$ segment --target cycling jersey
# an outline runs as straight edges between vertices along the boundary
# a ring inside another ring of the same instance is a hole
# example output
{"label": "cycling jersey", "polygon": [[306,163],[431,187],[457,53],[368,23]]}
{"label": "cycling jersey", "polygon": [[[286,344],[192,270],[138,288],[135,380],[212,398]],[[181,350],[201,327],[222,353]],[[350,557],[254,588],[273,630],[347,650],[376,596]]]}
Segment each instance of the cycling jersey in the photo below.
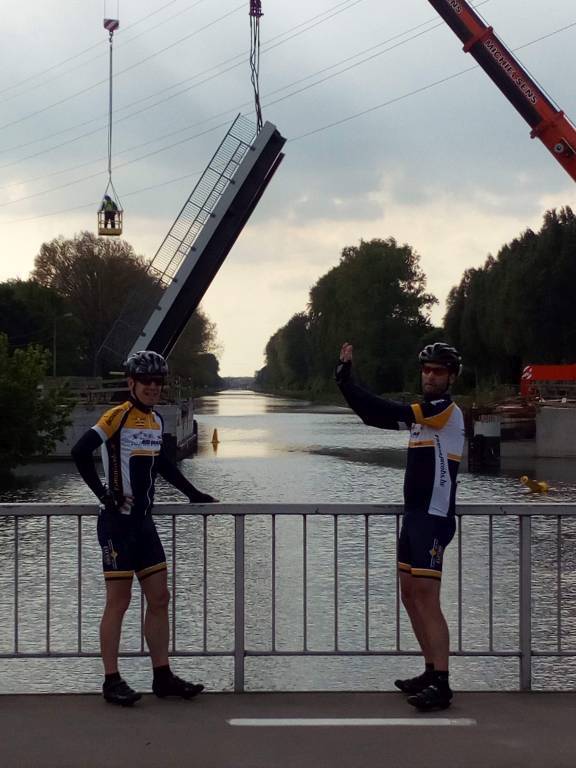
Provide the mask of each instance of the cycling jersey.
{"label": "cycling jersey", "polygon": [[101,447],[103,464],[108,490],[113,496],[114,503],[121,513],[139,516],[149,514],[153,506],[155,480],[158,473],[193,502],[211,502],[214,498],[197,490],[167,457],[162,446],[163,432],[163,419],[154,410],[130,400],[105,412],[94,426],[83,435],[71,451],[82,477],[98,498],[102,499],[107,490],[96,471],[92,454],[96,448]]}
{"label": "cycling jersey", "polygon": [[464,447],[464,424],[462,412],[452,400],[448,393],[410,405],[403,404],[376,396],[359,386],[351,379],[351,363],[340,363],[337,368],[336,380],[349,405],[367,425],[387,429],[410,429],[410,435],[404,484],[404,501],[406,514],[423,513],[445,518],[455,516],[456,479]]}
{"label": "cycling jersey", "polygon": [[103,414],[96,424],[92,428],[102,440],[102,459],[108,487],[121,507],[132,510],[137,514],[145,514],[151,510],[154,496],[154,481],[157,468],[157,459],[162,448],[163,426],[161,417],[152,410],[144,413],[131,402],[127,401]]}

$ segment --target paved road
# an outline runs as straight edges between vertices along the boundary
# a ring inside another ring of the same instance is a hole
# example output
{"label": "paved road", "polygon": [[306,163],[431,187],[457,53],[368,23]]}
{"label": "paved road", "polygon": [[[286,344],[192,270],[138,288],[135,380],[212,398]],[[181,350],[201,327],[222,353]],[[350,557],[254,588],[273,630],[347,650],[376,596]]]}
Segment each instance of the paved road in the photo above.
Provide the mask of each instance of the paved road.
{"label": "paved road", "polygon": [[[576,765],[576,694],[460,693],[451,709],[432,715],[420,716],[404,702],[401,694],[209,694],[189,702],[157,699],[148,695],[131,710],[105,704],[99,696],[0,696],[0,767],[5,768],[180,768],[191,766],[198,768],[572,768]],[[307,718],[348,719],[392,719],[388,724],[328,725],[254,727],[263,719],[287,718],[300,723]],[[395,724],[398,718],[411,718],[418,722],[422,718],[457,721],[454,725]],[[257,721],[251,725],[230,724],[237,719]]]}

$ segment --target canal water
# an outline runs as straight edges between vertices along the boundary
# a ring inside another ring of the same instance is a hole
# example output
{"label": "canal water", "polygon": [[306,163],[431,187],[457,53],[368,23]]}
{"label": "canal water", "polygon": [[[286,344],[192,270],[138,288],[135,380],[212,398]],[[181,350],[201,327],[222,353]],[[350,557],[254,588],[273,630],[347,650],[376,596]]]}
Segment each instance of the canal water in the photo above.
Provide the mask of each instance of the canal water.
{"label": "canal water", "polygon": [[[196,401],[200,448],[195,456],[180,463],[182,470],[197,487],[224,502],[401,503],[407,434],[367,428],[350,410],[232,390]],[[333,650],[337,639],[340,651],[389,650],[396,645],[395,520],[371,518],[369,529],[370,588],[368,610],[365,599],[365,535],[363,519],[342,518],[338,534],[338,607],[335,611],[333,520],[320,517],[308,523],[307,616],[303,611],[302,519],[278,518],[277,539],[275,649],[289,653],[306,647],[319,652]],[[19,523],[17,606],[14,594],[14,520],[0,520],[0,548],[5,566],[0,572],[0,655],[14,648],[14,613],[18,613],[18,646],[21,651],[41,654],[49,636],[51,649],[97,651],[97,629],[103,595],[93,518],[83,522],[82,551],[82,626],[78,627],[77,521],[54,520],[49,537],[51,561],[49,627],[46,615],[46,521],[32,518]],[[518,527],[516,519],[494,519],[492,553],[494,563],[492,600],[488,585],[488,519],[468,519],[463,523],[461,584],[458,578],[456,545],[448,549],[442,595],[454,648],[481,651],[490,645],[504,655],[497,658],[454,658],[454,685],[467,688],[517,688],[518,660],[504,654],[518,648]],[[169,553],[178,561],[178,649],[193,652],[201,650],[204,642],[214,651],[229,650],[233,629],[233,526],[230,520],[208,519],[208,621],[202,626],[202,533],[200,520],[179,520],[173,549],[171,523],[159,517],[158,526]],[[558,650],[560,621],[562,650],[576,650],[576,526],[571,518],[563,521],[559,540],[556,520],[535,519],[533,526],[533,637],[542,650]],[[251,689],[388,689],[394,676],[418,671],[420,662],[408,657],[292,657],[268,659],[255,656],[247,659],[247,686]],[[542,502],[542,496],[528,493],[518,478],[524,474],[546,481],[553,487],[544,500],[551,503],[576,502],[576,462],[526,459],[505,462],[499,475],[459,474],[459,502]],[[247,520],[247,647],[256,652],[271,648],[271,519],[263,517]],[[100,661],[91,659],[57,661],[40,659],[0,660],[0,691],[98,690]],[[0,493],[0,501],[90,503],[94,500],[70,463],[48,463],[21,468],[16,486]],[[229,657],[175,659],[180,672],[205,680],[212,689],[231,689],[233,676]],[[570,658],[534,661],[535,687],[569,687],[576,679],[576,666]],[[126,620],[123,650],[140,650],[140,603],[135,599]],[[132,683],[149,688],[147,660],[128,658],[123,663]],[[399,638],[402,651],[416,648],[406,618],[401,611]],[[156,498],[163,501],[182,501],[182,496],[159,478]],[[463,618],[458,609],[458,590],[462,590]],[[211,444],[215,429],[220,442]],[[563,597],[558,612],[555,596]]]}

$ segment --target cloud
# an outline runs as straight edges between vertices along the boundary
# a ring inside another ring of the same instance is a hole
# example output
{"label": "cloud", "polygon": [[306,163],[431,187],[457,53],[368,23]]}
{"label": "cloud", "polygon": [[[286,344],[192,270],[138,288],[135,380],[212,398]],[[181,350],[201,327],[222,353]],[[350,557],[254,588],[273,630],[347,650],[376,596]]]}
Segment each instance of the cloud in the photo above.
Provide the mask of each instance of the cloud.
{"label": "cloud", "polygon": [[[264,113],[288,139],[285,159],[249,223],[206,296],[204,306],[216,324],[225,349],[221,369],[227,374],[250,372],[262,364],[262,352],[268,336],[306,306],[309,289],[326,270],[338,263],[341,249],[362,239],[392,236],[417,248],[431,290],[442,301],[467,267],[475,266],[529,226],[538,229],[545,209],[575,203],[572,181],[538,141],[530,141],[529,128],[480,69],[432,86],[474,64],[446,24],[409,41],[400,33],[439,18],[426,0],[387,3],[365,0],[346,8],[335,0],[291,3],[264,3],[261,89],[265,105],[288,93],[294,95],[265,107]],[[252,103],[246,55],[249,43],[248,17],[242,9],[217,22],[239,2],[123,0],[115,60],[115,78],[114,181],[125,208],[126,237],[138,253],[152,257],[222,138],[239,105]],[[3,124],[15,124],[0,130],[0,186],[15,185],[0,191],[0,278],[27,276],[42,242],[62,234],[68,237],[95,224],[95,210],[106,183],[107,147],[107,83],[107,49],[99,4],[67,0],[29,0],[26,14],[17,14],[5,32],[2,52],[11,65],[0,90]],[[511,46],[521,45],[568,23],[572,0],[558,0],[545,6],[538,0],[490,0],[479,10]],[[576,113],[572,56],[574,29],[521,50],[522,59],[570,115]],[[400,46],[306,90],[296,91],[331,74],[337,61],[341,69],[382,50],[381,42],[395,38]],[[188,87],[188,91],[127,119],[122,118]],[[45,194],[5,207],[1,204],[46,190]],[[83,89],[82,93],[56,107],[49,106]],[[438,323],[444,311],[442,302],[433,315]],[[20,119],[42,109],[33,119]]]}

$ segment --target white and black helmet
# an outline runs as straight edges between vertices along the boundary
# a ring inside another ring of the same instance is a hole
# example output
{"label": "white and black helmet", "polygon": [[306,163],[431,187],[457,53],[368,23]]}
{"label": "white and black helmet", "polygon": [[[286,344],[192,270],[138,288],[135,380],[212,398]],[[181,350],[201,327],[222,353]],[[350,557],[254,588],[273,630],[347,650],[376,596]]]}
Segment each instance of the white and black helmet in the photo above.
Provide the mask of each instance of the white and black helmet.
{"label": "white and black helmet", "polygon": [[127,375],[133,378],[137,378],[141,376],[151,376],[166,377],[168,374],[168,366],[166,361],[163,356],[156,352],[149,350],[144,350],[136,352],[129,356],[124,365]]}
{"label": "white and black helmet", "polygon": [[421,364],[429,363],[433,363],[444,366],[452,373],[459,375],[462,369],[462,356],[455,348],[443,342],[438,342],[430,344],[423,348],[419,355],[419,360]]}

